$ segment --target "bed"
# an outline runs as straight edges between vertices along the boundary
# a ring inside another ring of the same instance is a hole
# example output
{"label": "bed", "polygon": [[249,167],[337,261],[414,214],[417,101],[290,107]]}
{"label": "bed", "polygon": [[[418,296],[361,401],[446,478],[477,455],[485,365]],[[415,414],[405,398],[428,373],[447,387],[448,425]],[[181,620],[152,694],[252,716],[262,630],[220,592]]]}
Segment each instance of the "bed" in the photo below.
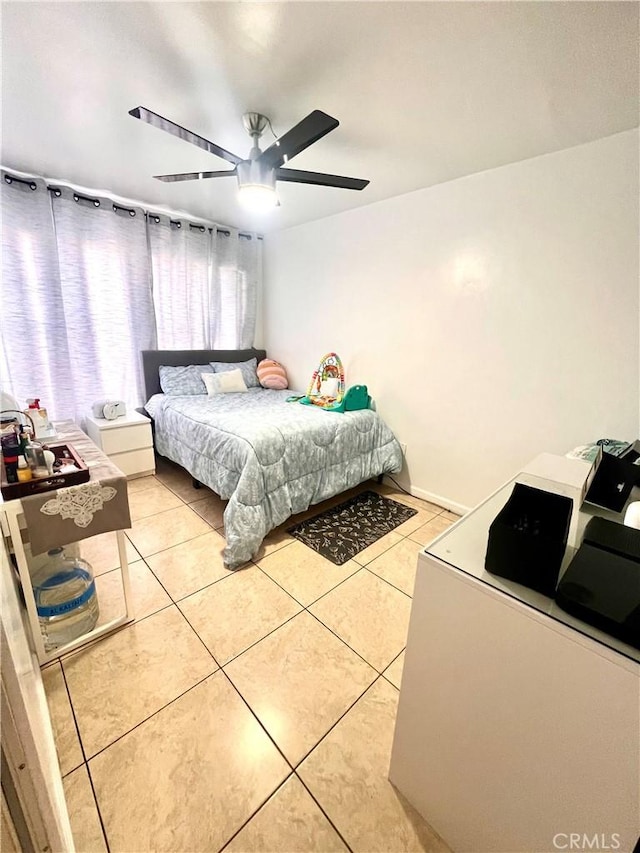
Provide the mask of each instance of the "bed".
{"label": "bed", "polygon": [[264,536],[291,516],[380,474],[400,472],[402,464],[401,448],[388,426],[374,410],[334,413],[285,400],[294,392],[252,388],[242,393],[171,395],[161,393],[159,365],[183,366],[213,362],[240,363],[255,357],[260,362],[266,351],[253,349],[235,351],[143,351],[142,356],[147,402],[144,409],[153,420],[155,451],[185,468],[192,476],[228,502],[224,516],[226,547],[224,551],[225,566],[234,570],[256,555]]}

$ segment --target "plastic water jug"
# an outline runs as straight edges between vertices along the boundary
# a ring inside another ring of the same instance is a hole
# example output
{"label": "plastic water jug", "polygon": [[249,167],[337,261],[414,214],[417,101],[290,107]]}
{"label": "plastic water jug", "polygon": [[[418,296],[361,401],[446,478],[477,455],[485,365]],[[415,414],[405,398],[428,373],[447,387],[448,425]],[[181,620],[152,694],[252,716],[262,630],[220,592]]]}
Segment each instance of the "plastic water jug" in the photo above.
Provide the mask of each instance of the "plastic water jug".
{"label": "plastic water jug", "polygon": [[68,643],[91,630],[96,624],[99,614],[99,606],[92,569],[89,563],[81,557],[67,555],[62,547],[48,551],[48,559],[32,573],[32,585],[41,630],[46,651],[50,651]]}

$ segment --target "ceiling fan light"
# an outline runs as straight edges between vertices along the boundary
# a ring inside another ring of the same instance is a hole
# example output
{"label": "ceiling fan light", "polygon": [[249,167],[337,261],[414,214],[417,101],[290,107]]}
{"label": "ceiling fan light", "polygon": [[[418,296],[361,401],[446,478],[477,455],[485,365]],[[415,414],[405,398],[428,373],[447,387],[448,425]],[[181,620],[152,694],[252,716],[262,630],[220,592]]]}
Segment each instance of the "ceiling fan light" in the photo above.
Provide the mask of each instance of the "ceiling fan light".
{"label": "ceiling fan light", "polygon": [[275,186],[275,173],[273,168],[265,166],[256,160],[247,160],[237,165],[237,176],[239,188],[239,196],[241,204],[246,208],[255,212],[261,212],[269,210],[276,206],[278,202]]}
{"label": "ceiling fan light", "polygon": [[240,186],[239,193],[239,198],[243,207],[254,212],[264,212],[274,208],[277,204],[278,200],[275,188],[263,185],[249,185]]}

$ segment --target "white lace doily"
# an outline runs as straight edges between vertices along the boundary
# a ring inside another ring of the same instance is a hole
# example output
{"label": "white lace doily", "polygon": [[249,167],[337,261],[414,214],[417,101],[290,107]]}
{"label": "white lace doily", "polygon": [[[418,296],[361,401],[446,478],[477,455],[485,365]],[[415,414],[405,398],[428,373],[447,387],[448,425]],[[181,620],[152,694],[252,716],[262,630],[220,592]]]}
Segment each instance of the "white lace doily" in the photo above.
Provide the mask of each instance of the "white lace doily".
{"label": "white lace doily", "polygon": [[116,489],[110,486],[103,486],[99,483],[90,483],[85,485],[74,486],[58,489],[55,497],[48,501],[40,508],[40,512],[50,516],[60,515],[62,519],[72,519],[77,527],[86,528],[93,520],[94,514],[103,509],[104,503],[113,499],[117,493]]}

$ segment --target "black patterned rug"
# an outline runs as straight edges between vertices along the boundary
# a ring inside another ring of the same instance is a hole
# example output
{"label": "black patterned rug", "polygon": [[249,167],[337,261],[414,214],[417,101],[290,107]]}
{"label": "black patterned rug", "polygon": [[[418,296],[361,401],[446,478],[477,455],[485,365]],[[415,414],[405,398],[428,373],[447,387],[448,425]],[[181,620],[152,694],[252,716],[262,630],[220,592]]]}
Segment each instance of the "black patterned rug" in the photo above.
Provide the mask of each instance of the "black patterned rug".
{"label": "black patterned rug", "polygon": [[366,491],[320,514],[289,528],[287,532],[335,564],[341,565],[416,514],[417,510],[380,495],[372,491]]}

